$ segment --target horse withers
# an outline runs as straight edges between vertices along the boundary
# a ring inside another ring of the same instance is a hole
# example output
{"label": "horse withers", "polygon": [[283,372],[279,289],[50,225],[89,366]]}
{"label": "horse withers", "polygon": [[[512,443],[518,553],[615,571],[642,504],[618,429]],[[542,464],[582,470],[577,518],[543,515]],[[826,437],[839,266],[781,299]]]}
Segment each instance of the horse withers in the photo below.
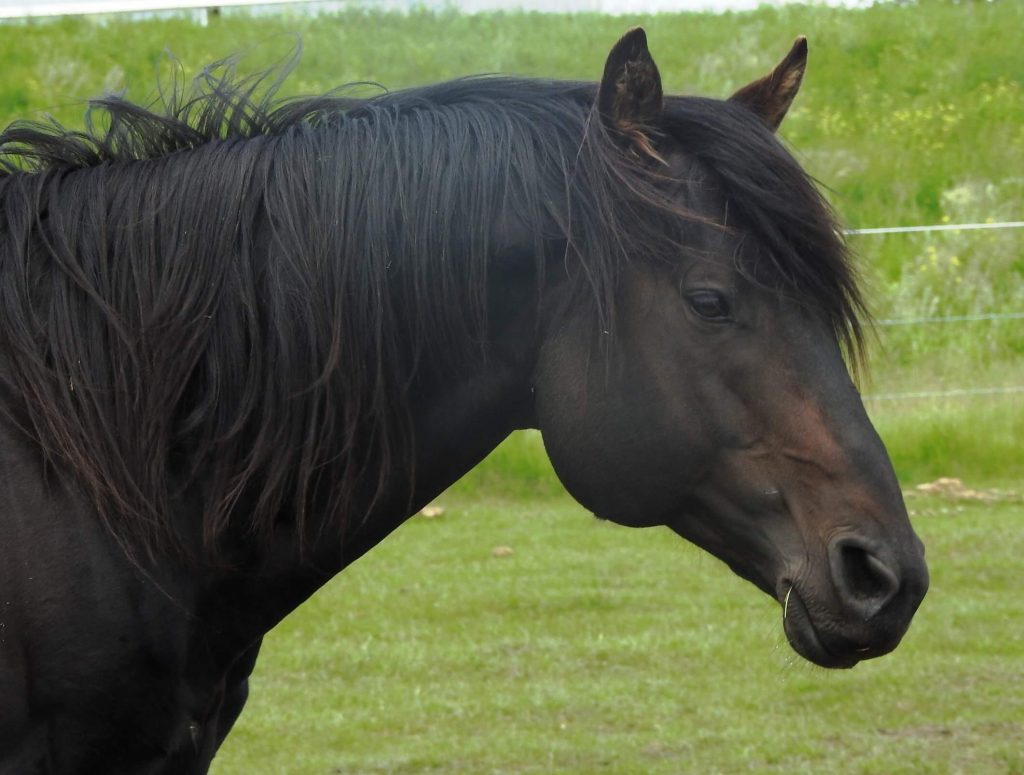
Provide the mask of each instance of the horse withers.
{"label": "horse withers", "polygon": [[485,77],[357,99],[337,95],[282,101],[258,78],[238,79],[227,65],[207,70],[190,93],[170,91],[157,111],[107,96],[91,106],[106,117],[78,133],[51,124],[17,122],[0,135],[0,455],[3,465],[0,564],[0,773],[204,773],[242,707],[262,636],[306,598],[477,463],[515,428],[539,428],[556,473],[572,495],[599,517],[629,526],[664,525],[712,553],[779,602],[786,636],[799,654],[824,667],[850,667],[897,645],[928,588],[927,569],[884,447],[869,423],[846,364],[860,354],[864,314],[855,274],[830,209],[774,134],[798,91],[807,58],[802,38],[773,72],[723,101],[665,95],[642,30],[632,30],[611,50],[600,84]]}

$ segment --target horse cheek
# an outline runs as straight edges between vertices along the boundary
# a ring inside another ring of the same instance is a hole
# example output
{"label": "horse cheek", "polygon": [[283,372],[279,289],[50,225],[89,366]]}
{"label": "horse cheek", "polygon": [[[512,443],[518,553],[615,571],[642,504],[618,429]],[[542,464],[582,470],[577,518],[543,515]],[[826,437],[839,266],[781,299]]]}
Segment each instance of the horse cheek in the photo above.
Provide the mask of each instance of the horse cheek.
{"label": "horse cheek", "polygon": [[541,360],[536,387],[537,418],[549,459],[562,484],[574,498],[600,518],[635,527],[661,525],[673,518],[689,485],[688,476],[693,467],[691,457],[694,451],[674,424],[652,411],[661,404],[645,394],[645,387],[629,378],[630,364],[621,364],[616,369],[593,357],[593,349],[588,358],[568,342],[548,343]]}

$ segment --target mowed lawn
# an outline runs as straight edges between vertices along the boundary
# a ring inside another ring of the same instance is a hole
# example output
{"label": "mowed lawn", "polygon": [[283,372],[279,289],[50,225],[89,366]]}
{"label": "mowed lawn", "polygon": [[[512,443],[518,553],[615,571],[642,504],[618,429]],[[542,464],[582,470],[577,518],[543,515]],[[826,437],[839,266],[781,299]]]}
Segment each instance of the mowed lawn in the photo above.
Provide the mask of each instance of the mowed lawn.
{"label": "mowed lawn", "polygon": [[462,494],[441,500],[447,511],[435,519],[417,517],[336,580],[269,635],[253,680],[251,701],[214,765],[214,775],[261,773],[726,773],[746,771],[798,773],[1023,773],[1024,735],[1024,506],[1014,494],[992,502],[917,494],[908,497],[916,527],[928,546],[932,589],[902,645],[893,654],[846,672],[828,672],[797,659],[782,636],[780,607],[708,556],[664,530],[629,530],[596,521],[566,497],[505,500]]}

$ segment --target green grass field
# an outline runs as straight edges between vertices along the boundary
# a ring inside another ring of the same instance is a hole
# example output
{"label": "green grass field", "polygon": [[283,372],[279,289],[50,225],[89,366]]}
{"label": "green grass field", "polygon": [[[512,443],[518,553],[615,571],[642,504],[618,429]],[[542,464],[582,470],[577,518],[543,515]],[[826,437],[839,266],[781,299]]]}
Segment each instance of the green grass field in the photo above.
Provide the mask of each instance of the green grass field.
{"label": "green grass field", "polygon": [[[916,495],[908,499],[916,526],[928,546],[933,586],[906,639],[893,654],[845,673],[828,672],[798,660],[784,641],[779,606],[703,553],[663,530],[631,530],[597,522],[564,497],[508,500],[456,495],[442,499],[447,513],[436,519],[416,518],[338,578],[270,635],[253,681],[249,707],[215,763],[215,775],[363,773],[731,773],[1024,773],[1024,599],[1020,595],[1024,508],[1019,498],[992,503]],[[498,545],[513,549],[511,556],[493,556]]]}
{"label": "green grass field", "polygon": [[[828,673],[798,661],[784,641],[778,606],[702,553],[663,531],[630,531],[595,522],[559,492],[535,433],[516,434],[442,500],[448,511],[438,519],[416,518],[321,592],[268,636],[248,707],[213,768],[216,775],[366,773],[928,773],[1024,773],[1024,598],[1020,596],[1024,551],[1024,394],[867,403],[907,488],[945,475],[961,477],[969,487],[998,488],[995,501],[914,494],[907,499],[928,550],[933,587],[905,641],[894,654],[848,673]],[[481,71],[595,79],[611,44],[629,25],[644,23],[668,90],[724,96],[771,67],[798,33],[810,36],[811,58],[805,86],[781,133],[809,170],[820,179],[845,222],[854,227],[1024,219],[1024,2],[921,2],[854,11],[799,6],[737,14],[628,17],[350,12],[333,17],[213,18],[205,29],[183,19],[138,22],[73,20],[0,26],[0,123],[48,112],[70,125],[81,124],[81,98],[118,88],[145,102],[170,71],[163,51],[174,51],[188,74],[232,52],[245,51],[242,70],[260,69],[286,56],[301,35],[306,54],[286,90],[307,93],[362,79],[398,88]],[[879,318],[1024,311],[1024,231],[852,238]],[[865,394],[1024,384],[1024,320],[879,328]]]}

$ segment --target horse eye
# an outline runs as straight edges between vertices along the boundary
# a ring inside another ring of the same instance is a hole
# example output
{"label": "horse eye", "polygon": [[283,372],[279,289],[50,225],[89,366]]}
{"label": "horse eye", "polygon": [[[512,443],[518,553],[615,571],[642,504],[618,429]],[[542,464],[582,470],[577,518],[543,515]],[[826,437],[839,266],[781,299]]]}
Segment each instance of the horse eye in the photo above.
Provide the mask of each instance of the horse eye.
{"label": "horse eye", "polygon": [[703,289],[688,293],[686,298],[693,312],[702,319],[713,322],[725,322],[731,320],[731,309],[728,298],[718,291]]}

